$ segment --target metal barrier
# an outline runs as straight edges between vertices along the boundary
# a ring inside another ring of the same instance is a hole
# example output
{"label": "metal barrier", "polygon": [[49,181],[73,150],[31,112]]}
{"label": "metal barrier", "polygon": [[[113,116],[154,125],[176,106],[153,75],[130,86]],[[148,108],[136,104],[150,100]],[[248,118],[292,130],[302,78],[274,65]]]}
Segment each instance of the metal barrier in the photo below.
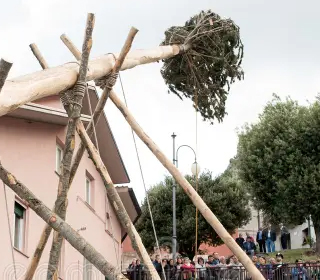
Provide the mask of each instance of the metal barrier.
{"label": "metal barrier", "polygon": [[[177,270],[173,268],[165,270],[165,278],[163,273],[159,273],[162,280],[252,280],[249,274],[243,266],[220,265],[222,266],[218,266],[198,269],[193,268],[186,270]],[[293,264],[273,265],[269,264],[261,266],[258,266],[258,268],[266,280],[320,280],[320,263],[314,263],[310,264],[305,264],[299,265]],[[142,267],[127,270],[127,277],[131,280],[151,280],[148,272]]]}

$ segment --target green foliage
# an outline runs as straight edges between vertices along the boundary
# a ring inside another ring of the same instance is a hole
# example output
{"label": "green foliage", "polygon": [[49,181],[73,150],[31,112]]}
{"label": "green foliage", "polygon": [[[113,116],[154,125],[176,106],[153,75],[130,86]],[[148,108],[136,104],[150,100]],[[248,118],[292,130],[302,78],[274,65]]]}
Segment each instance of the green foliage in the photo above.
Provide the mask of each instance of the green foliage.
{"label": "green foliage", "polygon": [[239,139],[237,159],[237,165],[241,179],[245,181],[257,207],[264,211],[274,222],[283,222],[297,225],[302,223],[311,214],[316,232],[319,232],[320,220],[320,131],[320,106],[318,102],[303,107],[288,97],[284,102],[277,96],[273,101],[268,103],[259,118],[259,123],[247,125],[239,135]]}
{"label": "green foliage", "polygon": [[[233,232],[237,228],[242,226],[248,222],[250,218],[250,212],[248,208],[248,196],[245,187],[230,173],[226,173],[214,179],[209,171],[200,175],[198,186],[198,193],[204,200],[229,232]],[[160,246],[166,246],[171,248],[172,224],[172,191],[173,181],[172,177],[166,177],[163,181],[153,187],[148,191],[148,195],[151,207]],[[177,225],[177,236],[178,250],[181,254],[191,256],[194,254],[195,233],[195,208],[190,199],[184,192],[181,187],[177,186],[176,201]],[[151,220],[147,205],[146,199],[142,206],[142,214],[136,225],[136,227],[147,249],[152,250],[156,245],[152,227]],[[211,245],[217,245],[221,244],[221,240],[199,212],[198,227],[198,236],[199,242],[206,242]],[[195,187],[195,178],[186,176],[187,180]]]}
{"label": "green foliage", "polygon": [[195,15],[182,26],[174,26],[169,28],[165,33],[165,40],[160,44],[165,45],[178,44],[191,45],[191,49],[180,55],[165,60],[161,73],[170,91],[174,93],[180,98],[183,96],[192,100],[204,119],[213,122],[214,118],[221,122],[226,114],[225,108],[225,104],[230,86],[236,79],[242,80],[243,76],[243,72],[240,66],[242,61],[243,53],[243,45],[240,38],[239,29],[231,19],[223,19],[218,15],[209,10]]}

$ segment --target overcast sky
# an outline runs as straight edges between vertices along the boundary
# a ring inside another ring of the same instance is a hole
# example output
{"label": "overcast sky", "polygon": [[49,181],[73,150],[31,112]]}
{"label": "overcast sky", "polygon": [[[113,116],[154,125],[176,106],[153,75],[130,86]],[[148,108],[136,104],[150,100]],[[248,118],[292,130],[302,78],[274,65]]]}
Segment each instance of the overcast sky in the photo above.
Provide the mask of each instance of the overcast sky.
{"label": "overcast sky", "polygon": [[[119,1],[43,0],[11,0],[2,5],[0,12],[0,56],[8,57],[15,62],[9,77],[16,76],[39,70],[40,67],[29,49],[29,44],[35,41],[51,67],[73,60],[72,56],[59,39],[60,34],[66,33],[79,48],[82,43],[87,12],[93,12],[96,16],[93,47],[91,57],[110,52],[119,52],[131,26],[140,29],[133,44],[133,49],[143,49],[157,47],[164,37],[164,31],[173,25],[182,25],[189,18],[203,9],[211,9],[223,17],[231,17],[240,28],[241,36],[245,47],[243,66],[245,73],[245,79],[233,85],[227,103],[228,115],[222,124],[211,125],[199,119],[198,144],[198,160],[202,170],[206,169],[211,171],[216,175],[224,171],[232,157],[236,154],[237,142],[236,130],[246,122],[256,121],[264,106],[272,97],[272,93],[276,93],[282,97],[289,95],[301,102],[312,100],[320,89],[319,83],[320,73],[320,58],[319,54],[320,32],[319,2],[315,0],[298,1],[226,0],[169,0],[138,1],[126,0]],[[182,101],[172,94],[167,94],[167,89],[160,74],[161,62],[137,67],[121,73],[130,110],[142,127],[168,157],[172,160],[172,132],[177,134],[177,145],[191,145],[195,150],[195,113],[189,100]],[[130,129],[122,116],[109,101],[105,110],[129,175],[138,200],[142,201],[145,195]],[[138,146],[147,187],[157,183],[168,173],[138,138]],[[190,172],[190,167],[194,160],[192,152],[187,149],[181,149],[179,153],[179,168],[185,174]],[[121,88],[117,85],[116,90],[122,99]]]}

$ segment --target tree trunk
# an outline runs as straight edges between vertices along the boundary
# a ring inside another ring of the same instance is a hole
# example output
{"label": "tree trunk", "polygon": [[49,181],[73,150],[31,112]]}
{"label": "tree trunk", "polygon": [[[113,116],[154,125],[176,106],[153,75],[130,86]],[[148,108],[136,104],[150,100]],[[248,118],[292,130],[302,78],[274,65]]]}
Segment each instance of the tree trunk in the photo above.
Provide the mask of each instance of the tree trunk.
{"label": "tree trunk", "polygon": [[248,271],[254,280],[265,280],[262,275],[246,254],[238,245],[232,237],[223,226],[219,220],[205,203],[195,190],[170,160],[161,152],[159,148],[141,128],[125,105],[116,95],[113,90],[110,92],[110,98],[122,114],[128,123],[138,136],[171,174],[175,178],[176,182],[180,185],[192,201],[195,206],[199,209],[203,216],[221,238],[231,251],[238,257],[240,261]]}
{"label": "tree trunk", "polygon": [[[78,78],[79,66],[77,62],[71,62],[66,64],[45,70],[19,77],[12,80],[7,80],[4,85],[0,97],[0,116],[4,115],[29,102],[45,97],[55,95],[73,87]],[[170,46],[161,46],[148,50],[137,50],[129,52],[121,68],[121,70],[129,69],[142,64],[150,63],[169,58],[189,49],[189,46],[177,45]],[[115,61],[113,54],[106,54],[90,61],[88,67],[87,81],[100,78],[110,73]],[[118,53],[114,56],[118,57]]]}
{"label": "tree trunk", "polygon": [[[61,234],[73,247],[91,263],[105,276],[106,276],[110,279],[124,279],[123,275],[120,273],[119,268],[115,267],[105,260],[103,256],[98,252],[80,235],[68,224],[53,212],[28,189],[23,183],[18,180],[7,170],[3,167],[0,161],[0,179],[10,188],[22,199],[26,201],[31,209],[55,230]],[[103,248],[106,250],[109,248]]]}
{"label": "tree trunk", "polygon": [[138,254],[143,264],[147,267],[148,271],[151,275],[151,279],[156,280],[161,280],[151,261],[150,257],[145,248],[140,237],[133,224],[127,212],[115,187],[103,162],[97,150],[86,132],[85,128],[80,120],[77,125],[77,131],[88,152],[90,157],[93,161],[105,185],[109,199],[110,199],[111,203],[115,209],[115,212],[124,229],[126,230],[131,240],[132,245],[134,249]]}
{"label": "tree trunk", "polygon": [[[320,254],[320,220],[318,221],[312,220],[313,222],[314,229],[316,237],[315,235],[316,248],[315,249],[317,254]],[[309,234],[310,236],[310,233]]]}
{"label": "tree trunk", "polygon": [[[81,58],[81,62],[79,72],[79,77],[73,89],[73,93],[71,103],[63,104],[68,107],[66,109],[69,117],[65,142],[64,154],[62,162],[62,168],[58,186],[58,193],[55,205],[55,212],[62,220],[66,220],[67,203],[68,205],[67,196],[69,189],[69,184],[71,164],[73,154],[75,145],[75,132],[76,124],[80,119],[83,98],[86,92],[86,86],[87,88],[86,80],[89,58],[92,45],[92,35],[95,18],[93,13],[89,13],[87,19],[85,36],[83,44],[83,50]],[[47,280],[51,280],[54,276],[57,270],[60,257],[63,238],[59,232],[54,232],[53,237],[52,245],[50,253],[47,276]],[[67,95],[66,91],[65,95]]]}

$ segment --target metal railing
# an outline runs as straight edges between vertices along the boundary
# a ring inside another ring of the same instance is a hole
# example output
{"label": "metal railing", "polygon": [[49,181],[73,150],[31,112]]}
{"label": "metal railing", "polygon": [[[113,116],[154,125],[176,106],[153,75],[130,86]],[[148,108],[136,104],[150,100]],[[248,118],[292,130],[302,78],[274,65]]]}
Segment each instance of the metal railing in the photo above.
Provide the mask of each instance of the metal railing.
{"label": "metal railing", "polygon": [[[220,265],[222,266],[199,268],[194,268],[186,270],[172,268],[170,269],[165,269],[165,278],[162,272],[158,272],[162,280],[252,280],[249,274],[243,266]],[[320,280],[320,263],[314,263],[310,264],[305,264],[299,265],[293,264],[273,265],[269,264],[261,266],[258,266],[258,268],[266,280]],[[131,280],[151,280],[149,273],[142,267],[127,270],[127,277]]]}

